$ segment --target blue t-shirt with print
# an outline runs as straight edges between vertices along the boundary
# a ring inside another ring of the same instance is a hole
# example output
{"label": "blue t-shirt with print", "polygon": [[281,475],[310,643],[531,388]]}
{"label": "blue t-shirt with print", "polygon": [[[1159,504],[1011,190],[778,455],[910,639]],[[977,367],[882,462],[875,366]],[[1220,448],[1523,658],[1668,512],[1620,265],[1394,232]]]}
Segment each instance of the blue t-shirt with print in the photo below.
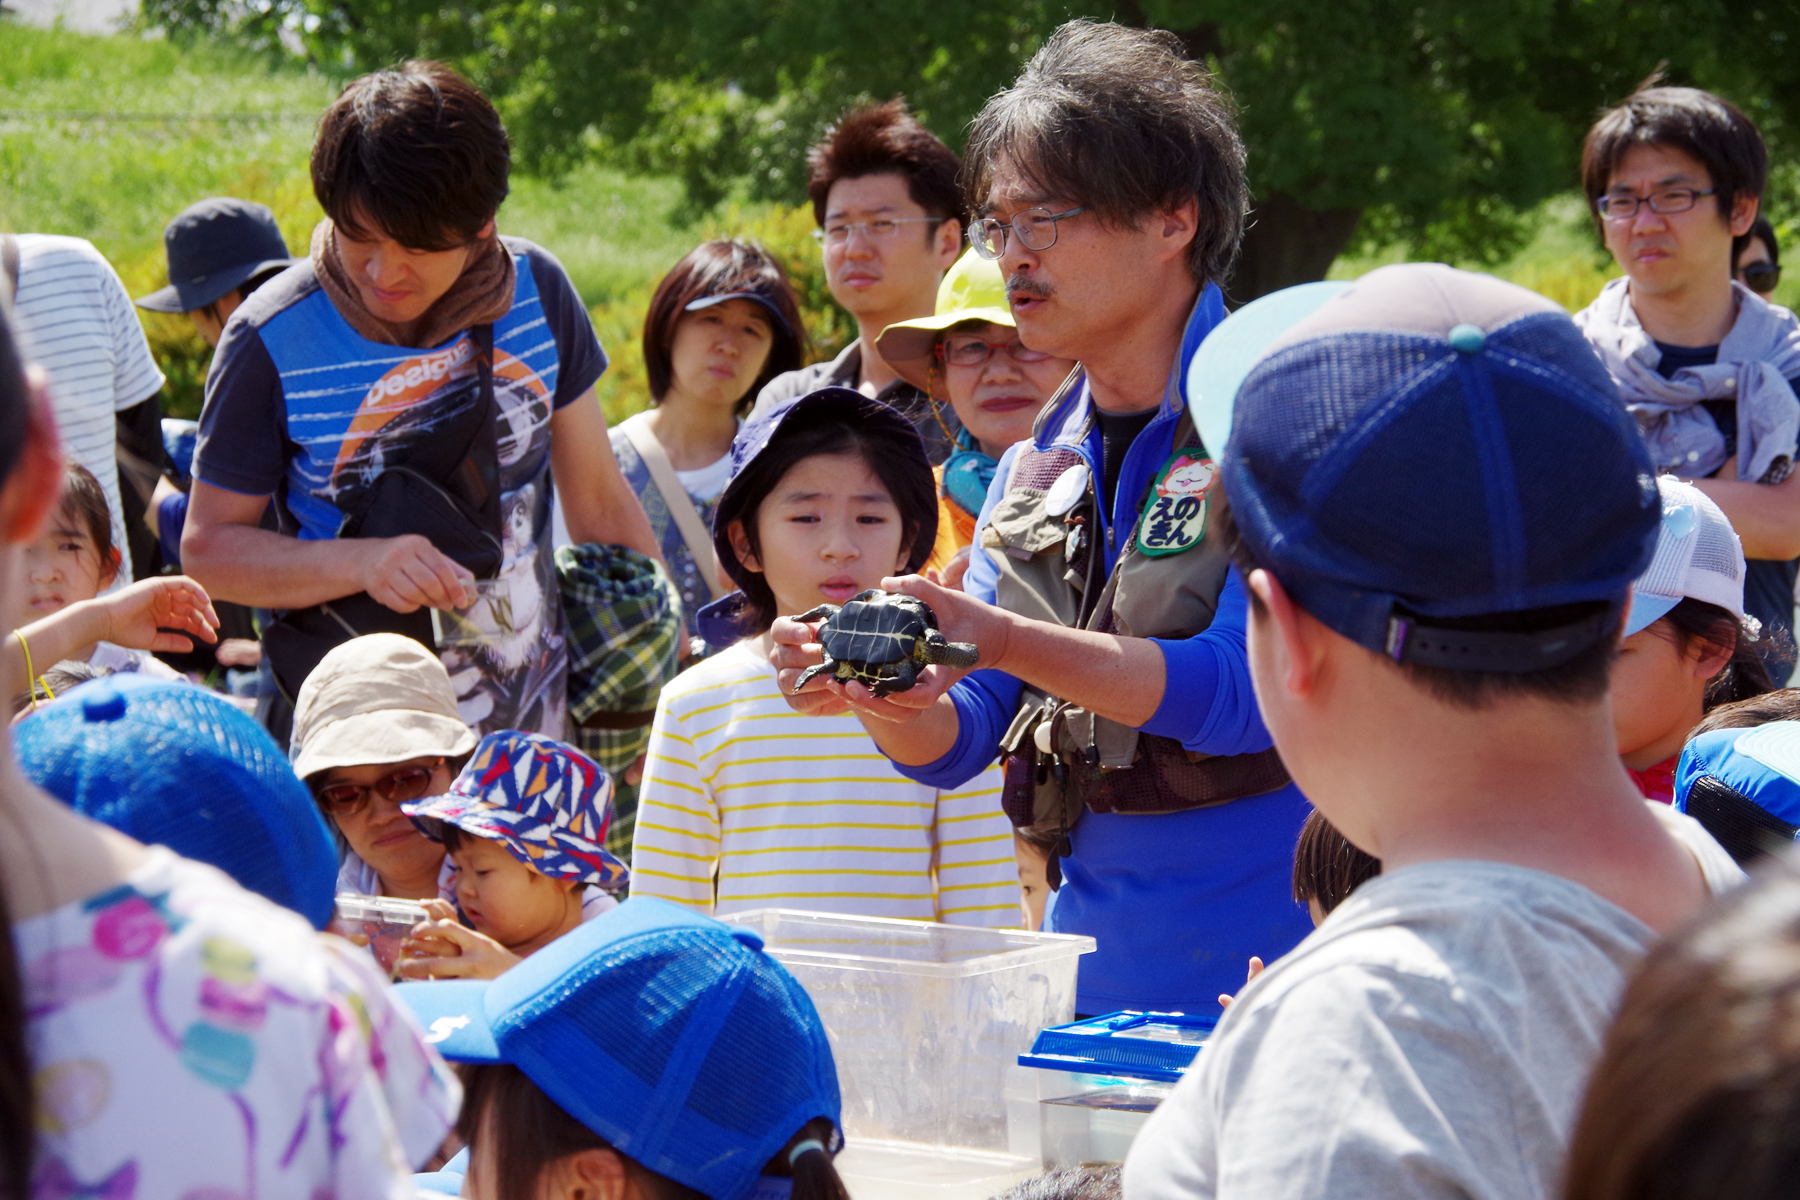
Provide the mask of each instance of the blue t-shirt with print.
{"label": "blue t-shirt with print", "polygon": [[[306,540],[333,539],[367,487],[391,464],[418,463],[444,444],[463,445],[481,403],[475,336],[468,329],[429,349],[401,347],[366,340],[342,317],[316,279],[311,264],[301,262],[251,294],[228,324],[208,380],[193,474],[210,485],[247,495],[275,496],[283,532]],[[523,239],[501,238],[517,269],[512,308],[492,327],[504,565],[476,604],[459,615],[469,641],[440,651],[457,691],[461,715],[480,732],[513,728],[566,736],[566,651],[558,587],[551,555],[550,418],[554,411],[590,390],[608,365],[589,318],[559,262]]]}

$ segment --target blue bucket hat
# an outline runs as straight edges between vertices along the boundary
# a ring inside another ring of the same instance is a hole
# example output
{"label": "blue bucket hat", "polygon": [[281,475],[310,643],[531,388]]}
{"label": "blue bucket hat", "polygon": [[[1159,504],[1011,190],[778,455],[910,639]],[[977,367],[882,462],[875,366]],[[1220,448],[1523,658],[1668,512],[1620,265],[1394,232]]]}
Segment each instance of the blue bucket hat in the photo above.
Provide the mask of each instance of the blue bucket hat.
{"label": "blue bucket hat", "polygon": [[514,1064],[569,1115],[645,1168],[718,1200],[741,1200],[751,1194],[766,1163],[808,1122],[821,1117],[840,1124],[840,1099],[835,1066],[822,1024],[809,997],[789,973],[765,953],[758,935],[654,898],[635,897],[538,951],[495,980],[400,984],[394,992],[417,1015],[430,1040],[449,1061]]}
{"label": "blue bucket hat", "polygon": [[170,285],[137,299],[138,307],[173,314],[204,308],[256,276],[290,266],[300,260],[292,257],[271,210],[265,205],[229,197],[217,197],[198,202],[177,215],[165,228],[164,239]]}
{"label": "blue bucket hat", "polygon": [[1674,807],[1696,818],[1741,865],[1793,841],[1800,832],[1800,722],[1780,721],[1753,727],[1712,730],[1690,740],[1681,754],[1676,773]]}
{"label": "blue bucket hat", "polygon": [[[720,564],[741,590],[751,573],[740,563],[727,531],[743,502],[740,482],[747,468],[769,447],[783,427],[793,428],[813,417],[834,412],[857,424],[877,431],[891,440],[891,455],[913,466],[929,481],[932,468],[916,427],[893,407],[847,387],[828,387],[773,405],[765,411],[754,413],[739,429],[731,448],[731,477],[719,499],[713,529],[715,548]],[[757,631],[747,626],[747,598],[739,591],[709,603],[696,616],[697,633],[710,644],[721,647]],[[937,509],[934,501],[913,538],[903,573],[917,572],[930,557],[937,533]]]}
{"label": "blue bucket hat", "polygon": [[[1206,340],[1254,358],[1190,375],[1190,398],[1202,436],[1218,437],[1220,407],[1229,415],[1222,473],[1236,523],[1250,550],[1307,612],[1343,636],[1401,663],[1510,673],[1554,668],[1613,632],[1631,583],[1650,564],[1662,512],[1650,457],[1609,376],[1564,309],[1523,287],[1438,264],[1408,264],[1378,269],[1335,291],[1312,284],[1275,294],[1232,315]],[[1551,629],[1527,632],[1457,631],[1434,621],[1582,603],[1605,602],[1605,610]]]}
{"label": "blue bucket hat", "polygon": [[446,794],[403,803],[401,809],[428,839],[443,841],[442,825],[452,825],[470,834],[498,843],[519,861],[552,878],[577,880],[611,892],[624,887],[630,877],[626,866],[603,847],[611,815],[612,780],[604,768],[571,746],[536,733],[499,731],[484,736]]}
{"label": "blue bucket hat", "polygon": [[145,843],[165,845],[181,855],[222,869],[240,885],[298,913],[322,930],[332,916],[337,868],[334,842],[313,800],[274,741],[253,719],[207,689],[125,673],[86,682],[20,723],[13,732],[17,758],[26,776],[79,812]]}

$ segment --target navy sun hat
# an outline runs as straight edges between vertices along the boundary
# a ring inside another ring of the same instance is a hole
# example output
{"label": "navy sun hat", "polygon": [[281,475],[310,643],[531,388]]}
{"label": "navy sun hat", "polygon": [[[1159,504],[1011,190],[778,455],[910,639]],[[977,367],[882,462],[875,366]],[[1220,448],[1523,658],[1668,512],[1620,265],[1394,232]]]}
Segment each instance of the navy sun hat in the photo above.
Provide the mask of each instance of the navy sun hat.
{"label": "navy sun hat", "polygon": [[1742,865],[1793,841],[1800,832],[1800,722],[1778,721],[1757,726],[1708,731],[1690,740],[1680,756],[1675,781],[1674,808],[1695,818]]}
{"label": "navy sun hat", "polygon": [[245,888],[300,914],[321,930],[332,916],[338,863],[334,843],[317,806],[270,735],[250,717],[216,694],[192,685],[125,673],[83,683],[14,726],[16,758],[27,777],[79,812],[143,842],[166,845],[180,855],[218,867]]}
{"label": "navy sun hat", "polygon": [[774,298],[764,293],[751,291],[737,291],[698,298],[685,305],[684,311],[695,312],[733,300],[746,300],[756,303],[766,310],[774,325],[783,332],[791,335],[793,331],[786,317],[781,311]]}
{"label": "navy sun hat", "polygon": [[[731,445],[731,476],[718,501],[713,532],[715,549],[722,567],[741,590],[750,574],[739,560],[728,535],[730,521],[742,503],[740,483],[748,466],[769,447],[782,429],[796,427],[819,415],[834,412],[846,414],[852,422],[887,434],[893,456],[911,462],[925,478],[933,471],[916,427],[892,406],[849,388],[828,387],[772,405],[767,411],[753,413],[741,426]],[[746,601],[740,590],[705,605],[696,616],[697,633],[712,646],[727,645],[754,631],[745,627]],[[937,508],[934,504],[914,536],[902,575],[918,571],[930,557],[937,533]]]}
{"label": "navy sun hat", "polygon": [[[1228,403],[1232,418],[1222,474],[1236,521],[1249,549],[1308,613],[1347,638],[1399,662],[1519,674],[1560,665],[1612,632],[1633,580],[1650,564],[1662,512],[1650,457],[1608,374],[1562,307],[1520,286],[1435,263],[1379,268],[1333,294],[1296,288],[1285,325],[1254,304],[1225,320],[1207,342],[1237,338],[1240,317],[1263,351],[1238,384],[1197,380],[1205,404]],[[1433,621],[1582,603],[1605,602],[1607,610],[1554,628],[1531,632],[1452,631]]]}
{"label": "navy sun hat", "polygon": [[403,983],[394,992],[414,1012],[434,1046],[451,1062],[512,1063],[573,1118],[644,1167],[717,1200],[739,1200],[751,1194],[765,1165],[804,1125],[820,1116],[840,1124],[840,1098],[834,1059],[812,1000],[785,969],[763,952],[759,936],[656,898],[635,897],[549,944],[494,980]]}
{"label": "navy sun hat", "polygon": [[135,304],[148,310],[180,314],[205,307],[257,275],[301,261],[292,257],[268,206],[225,196],[199,201],[175,217],[165,228],[164,239],[170,285],[138,299]]}

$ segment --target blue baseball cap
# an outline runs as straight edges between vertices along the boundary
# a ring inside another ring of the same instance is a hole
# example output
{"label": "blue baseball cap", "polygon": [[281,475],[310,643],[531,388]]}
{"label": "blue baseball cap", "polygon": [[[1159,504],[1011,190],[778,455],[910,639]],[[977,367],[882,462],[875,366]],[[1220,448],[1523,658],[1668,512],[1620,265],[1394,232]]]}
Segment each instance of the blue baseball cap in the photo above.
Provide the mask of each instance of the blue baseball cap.
{"label": "blue baseball cap", "polygon": [[821,1117],[840,1124],[840,1097],[834,1061],[815,1007],[795,979],[763,951],[761,937],[661,900],[636,896],[536,952],[495,980],[403,983],[394,990],[427,1030],[427,1038],[450,1061],[514,1064],[572,1117],[640,1165],[718,1200],[741,1200],[751,1194],[765,1165],[808,1122]]}
{"label": "blue baseball cap", "polygon": [[[785,428],[791,432],[823,417],[846,421],[874,431],[889,443],[883,452],[917,474],[932,491],[933,502],[923,508],[927,516],[914,535],[902,574],[917,572],[930,557],[937,533],[937,510],[931,465],[917,430],[909,420],[890,405],[849,388],[827,387],[770,406],[767,410],[754,412],[734,436],[731,452],[731,477],[716,504],[713,533],[716,553],[727,574],[741,589],[750,573],[739,560],[728,535],[731,521],[742,518],[743,500],[741,482],[745,472]],[[759,631],[749,626],[746,597],[738,591],[707,604],[696,615],[697,632],[710,644],[723,646]]]}
{"label": "blue baseball cap", "polygon": [[1674,806],[1700,822],[1741,865],[1793,840],[1800,831],[1800,722],[1778,721],[1757,726],[1712,730],[1691,739],[1681,754],[1676,772]]}
{"label": "blue baseball cap", "polygon": [[27,777],[79,812],[143,842],[165,845],[183,856],[218,867],[245,888],[298,913],[322,930],[332,916],[338,865],[334,841],[310,794],[268,732],[222,697],[192,685],[126,673],[88,681],[15,726],[16,758]]}
{"label": "blue baseball cap", "polygon": [[[1662,511],[1650,457],[1609,376],[1563,308],[1523,287],[1438,264],[1405,264],[1378,269],[1329,296],[1313,291],[1284,301],[1293,320],[1284,325],[1252,305],[1224,321],[1207,341],[1234,339],[1240,316],[1263,349],[1234,390],[1225,376],[1215,390],[1230,393],[1231,424],[1222,473],[1234,516],[1249,549],[1308,613],[1347,638],[1397,661],[1513,674],[1555,667],[1611,635],[1633,580],[1650,564]],[[1605,610],[1536,632],[1458,631],[1438,621],[1603,601]],[[1189,380],[1203,395],[1215,388],[1212,379]]]}

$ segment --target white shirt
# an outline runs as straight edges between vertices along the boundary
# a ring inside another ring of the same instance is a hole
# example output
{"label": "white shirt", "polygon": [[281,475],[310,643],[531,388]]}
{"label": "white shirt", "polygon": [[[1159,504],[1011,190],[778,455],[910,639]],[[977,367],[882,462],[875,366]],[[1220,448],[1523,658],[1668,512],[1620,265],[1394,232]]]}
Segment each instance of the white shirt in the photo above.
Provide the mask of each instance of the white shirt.
{"label": "white shirt", "polygon": [[121,553],[120,585],[131,582],[116,456],[115,414],[147,401],[163,386],[164,376],[157,367],[132,302],[115,270],[89,242],[78,238],[37,234],[18,235],[19,282],[14,304],[15,329],[26,361],[42,366],[49,375],[53,406],[67,456],[93,474],[105,492],[113,523],[113,544]]}
{"label": "white shirt", "polygon": [[[1624,983],[1657,934],[1638,918],[1570,880],[1510,864],[1444,860],[1402,868],[1365,883],[1305,940],[1240,992],[1192,1069],[1144,1127],[1125,1165],[1126,1200],[1352,1200],[1540,1200],[1553,1195],[1584,1086]],[[1744,875],[1699,824],[1659,803],[1649,805],[1692,854],[1714,894],[1740,883]]]}

